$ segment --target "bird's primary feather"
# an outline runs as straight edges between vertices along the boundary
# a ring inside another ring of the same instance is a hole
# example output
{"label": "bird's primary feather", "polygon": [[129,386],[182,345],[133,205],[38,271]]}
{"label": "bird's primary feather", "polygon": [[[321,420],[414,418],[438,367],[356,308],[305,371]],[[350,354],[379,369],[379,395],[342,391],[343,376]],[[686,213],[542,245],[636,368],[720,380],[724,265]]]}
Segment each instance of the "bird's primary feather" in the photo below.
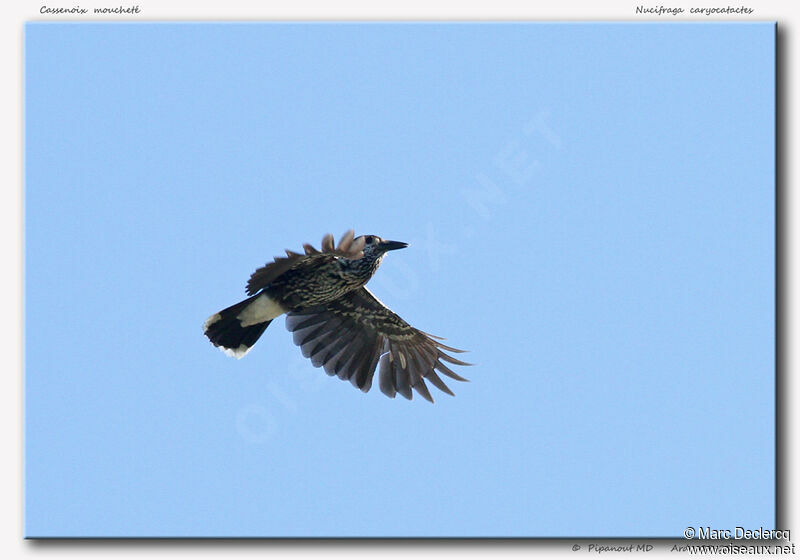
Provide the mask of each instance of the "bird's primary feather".
{"label": "bird's primary feather", "polygon": [[436,370],[464,382],[440,361],[469,365],[446,354],[444,349],[456,352],[461,351],[447,346],[414,328],[383,304],[364,286],[328,303],[287,313],[286,322],[287,329],[296,335],[310,328],[315,329],[312,336],[295,336],[294,340],[305,356],[325,356],[317,359],[315,365],[325,366],[338,357],[342,349],[349,346],[356,355],[368,356],[368,360],[344,365],[336,372],[364,391],[368,390],[380,354],[384,353],[389,357],[381,370],[381,390],[389,396],[399,393],[409,399],[412,388],[429,401],[433,400],[425,384],[426,379],[442,391],[453,394],[436,374]]}

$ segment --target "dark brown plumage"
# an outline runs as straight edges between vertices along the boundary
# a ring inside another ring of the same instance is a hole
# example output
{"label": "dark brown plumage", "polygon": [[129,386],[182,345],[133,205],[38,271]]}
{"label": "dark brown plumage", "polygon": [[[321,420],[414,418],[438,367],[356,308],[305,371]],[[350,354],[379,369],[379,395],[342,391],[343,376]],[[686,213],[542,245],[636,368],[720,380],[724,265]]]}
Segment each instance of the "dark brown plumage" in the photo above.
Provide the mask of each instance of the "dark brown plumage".
{"label": "dark brown plumage", "polygon": [[444,364],[469,365],[444,352],[463,352],[443,344],[440,338],[425,333],[411,326],[377,299],[364,285],[376,271],[386,251],[406,247],[404,243],[385,241],[376,236],[361,236],[354,239],[352,230],[345,234],[336,247],[330,234],[324,236],[321,251],[305,243],[303,254],[286,251],[286,257],[279,257],[251,274],[246,291],[251,297],[212,316],[206,321],[204,332],[214,344],[235,357],[241,357],[247,353],[275,316],[286,312],[286,326],[293,334],[293,340],[315,367],[322,367],[329,375],[348,380],[365,393],[371,388],[374,372],[378,367],[380,391],[393,398],[398,393],[408,399],[412,398],[412,390],[433,403],[426,380],[443,392],[454,395],[436,372],[459,381],[467,381]]}

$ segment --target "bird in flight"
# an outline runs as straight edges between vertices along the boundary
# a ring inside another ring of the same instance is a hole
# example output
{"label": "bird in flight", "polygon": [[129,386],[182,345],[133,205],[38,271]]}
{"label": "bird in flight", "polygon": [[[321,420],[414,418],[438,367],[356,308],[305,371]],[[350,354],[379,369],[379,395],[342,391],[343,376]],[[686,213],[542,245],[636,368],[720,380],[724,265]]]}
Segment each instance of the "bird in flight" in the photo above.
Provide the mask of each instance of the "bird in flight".
{"label": "bird in flight", "polygon": [[434,402],[425,381],[447,394],[454,395],[436,372],[459,381],[468,381],[454,372],[445,364],[472,365],[448,355],[445,351],[460,353],[464,351],[444,345],[441,338],[423,332],[411,326],[376,298],[364,285],[376,272],[386,252],[407,247],[407,243],[385,240],[375,235],[354,236],[352,229],[344,234],[336,247],[332,234],[327,234],[322,241],[321,251],[306,243],[303,254],[286,250],[286,257],[278,257],[253,273],[246,286],[248,298],[209,317],[204,324],[204,333],[214,345],[231,357],[241,358],[249,352],[274,318],[286,313],[286,328],[293,333],[294,342],[315,367],[323,367],[328,375],[346,379],[364,392],[370,391],[375,370],[379,367],[379,387],[384,394],[392,398],[398,393],[407,399],[412,400],[412,389],[428,401]]}

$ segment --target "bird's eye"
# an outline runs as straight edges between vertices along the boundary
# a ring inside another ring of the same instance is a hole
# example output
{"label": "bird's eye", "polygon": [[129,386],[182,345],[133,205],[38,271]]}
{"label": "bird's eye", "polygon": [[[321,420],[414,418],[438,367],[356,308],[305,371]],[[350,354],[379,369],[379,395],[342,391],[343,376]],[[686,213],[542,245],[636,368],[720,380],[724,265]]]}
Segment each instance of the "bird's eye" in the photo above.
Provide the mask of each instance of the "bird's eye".
{"label": "bird's eye", "polygon": [[374,241],[374,236],[370,235],[369,235],[365,237],[365,243],[368,244],[372,244]]}

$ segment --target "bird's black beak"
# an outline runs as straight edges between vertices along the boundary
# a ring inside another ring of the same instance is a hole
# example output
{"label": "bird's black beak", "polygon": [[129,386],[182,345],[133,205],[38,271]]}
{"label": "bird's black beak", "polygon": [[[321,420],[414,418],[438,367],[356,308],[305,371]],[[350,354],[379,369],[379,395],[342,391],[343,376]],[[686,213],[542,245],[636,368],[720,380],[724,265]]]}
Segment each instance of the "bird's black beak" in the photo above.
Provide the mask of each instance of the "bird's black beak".
{"label": "bird's black beak", "polygon": [[384,252],[394,250],[405,248],[409,245],[403,242],[393,241],[384,241],[380,243],[380,247]]}

